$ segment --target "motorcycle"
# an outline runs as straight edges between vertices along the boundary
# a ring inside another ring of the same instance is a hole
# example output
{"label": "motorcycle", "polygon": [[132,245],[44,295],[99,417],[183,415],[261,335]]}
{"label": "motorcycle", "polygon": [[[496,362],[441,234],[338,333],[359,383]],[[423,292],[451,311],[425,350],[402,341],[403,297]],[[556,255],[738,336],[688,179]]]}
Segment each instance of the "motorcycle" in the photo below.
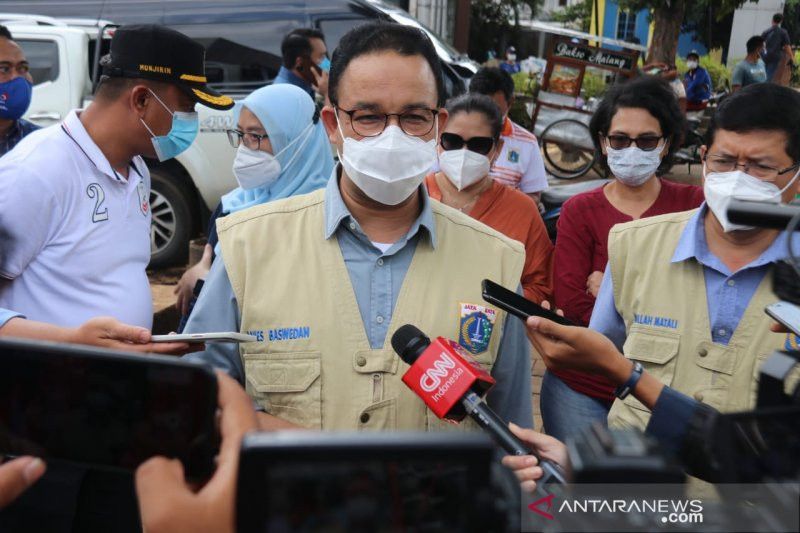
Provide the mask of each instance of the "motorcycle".
{"label": "motorcycle", "polygon": [[555,243],[557,234],[557,229],[556,227],[562,206],[567,200],[579,194],[602,186],[609,182],[609,179],[594,179],[576,183],[551,187],[542,192],[541,199],[544,209],[542,216],[544,222],[549,236],[552,242]]}

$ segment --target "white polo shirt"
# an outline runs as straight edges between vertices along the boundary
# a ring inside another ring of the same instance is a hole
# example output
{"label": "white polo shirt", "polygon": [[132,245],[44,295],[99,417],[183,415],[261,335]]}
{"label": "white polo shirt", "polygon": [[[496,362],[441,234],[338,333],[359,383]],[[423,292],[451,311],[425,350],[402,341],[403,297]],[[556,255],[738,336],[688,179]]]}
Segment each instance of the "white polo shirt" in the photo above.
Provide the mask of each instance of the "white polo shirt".
{"label": "white polo shirt", "polygon": [[494,180],[526,193],[534,193],[542,191],[548,188],[548,184],[543,161],[539,146],[535,136],[527,130],[506,118],[501,138],[503,144],[500,152],[491,169],[490,174]]}
{"label": "white polo shirt", "polygon": [[125,323],[151,328],[152,322],[152,298],[145,270],[150,258],[150,176],[144,161],[138,156],[132,160],[127,179],[114,171],[73,110],[62,124],[37,131],[24,138],[13,150],[0,158],[0,307],[13,309],[31,319],[73,328],[95,316],[112,316]]}

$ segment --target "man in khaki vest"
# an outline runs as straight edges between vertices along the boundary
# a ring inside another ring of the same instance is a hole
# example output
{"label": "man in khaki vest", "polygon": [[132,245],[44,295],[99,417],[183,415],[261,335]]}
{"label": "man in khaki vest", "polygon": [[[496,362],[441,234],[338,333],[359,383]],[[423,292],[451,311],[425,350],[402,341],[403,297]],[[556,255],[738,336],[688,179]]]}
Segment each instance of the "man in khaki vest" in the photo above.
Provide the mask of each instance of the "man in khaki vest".
{"label": "man in khaki vest", "polygon": [[[757,375],[762,361],[774,350],[783,347],[786,336],[770,331],[771,320],[764,312],[764,307],[779,300],[772,291],[772,265],[786,256],[787,232],[734,225],[724,211],[733,196],[757,200],[790,202],[797,192],[798,163],[800,159],[800,93],[768,83],[745,88],[722,103],[713,118],[703,150],[705,203],[699,210],[650,218],[616,226],[609,235],[609,263],[589,327],[607,335],[629,358],[642,365],[634,367],[629,383],[635,385],[642,368],[666,385],[720,411],[744,410],[754,405]],[[610,425],[645,427],[650,415],[646,407],[631,395],[620,394],[609,414]]]}
{"label": "man in khaki vest", "polygon": [[237,330],[255,335],[259,341],[240,345],[212,345],[195,357],[227,371],[244,385],[259,408],[262,427],[271,428],[289,425],[336,430],[434,430],[454,427],[437,419],[400,379],[407,367],[391,349],[390,337],[402,324],[412,323],[429,335],[453,338],[476,357],[498,381],[488,400],[502,418],[530,428],[532,422],[529,349],[523,323],[482,302],[480,281],[490,278],[512,289],[518,288],[525,255],[521,245],[461,213],[429,199],[421,182],[436,160],[436,142],[446,120],[442,72],[433,45],[421,30],[395,24],[373,23],[360,26],[343,37],[333,56],[329,82],[330,103],[321,115],[341,162],[325,190],[267,204],[231,215],[218,222],[221,250],[188,323],[186,332]]}

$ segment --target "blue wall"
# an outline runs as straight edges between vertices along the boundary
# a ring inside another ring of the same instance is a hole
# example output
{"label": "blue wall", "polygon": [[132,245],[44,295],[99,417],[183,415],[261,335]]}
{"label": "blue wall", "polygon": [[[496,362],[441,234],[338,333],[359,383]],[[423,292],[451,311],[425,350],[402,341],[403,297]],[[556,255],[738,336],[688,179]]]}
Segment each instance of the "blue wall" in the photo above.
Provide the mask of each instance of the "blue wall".
{"label": "blue wall", "polygon": [[[613,0],[608,0],[605,4],[605,10],[603,28],[603,37],[617,38],[617,27],[619,7],[617,2]],[[706,54],[707,50],[704,45],[694,40],[691,32],[685,32],[680,35],[678,45],[678,52],[679,56],[685,58],[686,54],[693,50],[697,50],[702,55]],[[647,45],[649,29],[649,14],[647,10],[641,10],[636,17],[636,25],[634,33],[642,45]]]}

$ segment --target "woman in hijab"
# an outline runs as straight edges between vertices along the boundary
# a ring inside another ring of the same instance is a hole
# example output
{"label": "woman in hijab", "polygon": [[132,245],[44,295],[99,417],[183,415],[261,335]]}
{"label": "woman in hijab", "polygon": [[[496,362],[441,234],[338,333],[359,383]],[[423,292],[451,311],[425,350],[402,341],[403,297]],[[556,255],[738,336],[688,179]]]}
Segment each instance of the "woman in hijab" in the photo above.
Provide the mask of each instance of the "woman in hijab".
{"label": "woman in hijab", "polygon": [[238,109],[237,129],[227,131],[229,141],[237,150],[232,169],[240,187],[223,196],[209,223],[208,240],[202,259],[186,271],[173,292],[178,296],[176,304],[183,317],[181,328],[190,312],[190,305],[198,293],[214,259],[217,241],[216,218],[268,202],[311,192],[324,186],[332,173],[334,165],[330,144],[314,103],[306,92],[290,84],[277,84],[258,89],[245,98]]}

